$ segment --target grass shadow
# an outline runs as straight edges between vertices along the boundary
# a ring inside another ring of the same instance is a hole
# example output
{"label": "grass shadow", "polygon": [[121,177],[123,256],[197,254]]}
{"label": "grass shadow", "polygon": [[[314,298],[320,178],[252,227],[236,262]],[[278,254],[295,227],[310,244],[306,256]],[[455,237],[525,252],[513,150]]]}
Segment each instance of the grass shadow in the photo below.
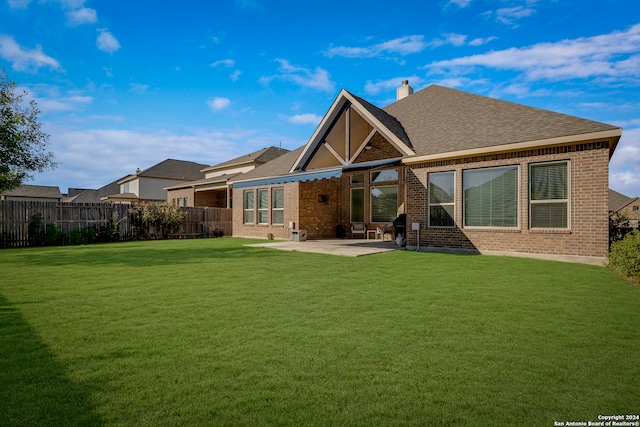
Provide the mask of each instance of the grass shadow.
{"label": "grass shadow", "polygon": [[20,426],[25,425],[52,426],[103,426],[102,418],[94,412],[89,400],[90,390],[86,387],[73,383],[67,376],[63,367],[16,308],[0,295],[0,370],[0,425]]}

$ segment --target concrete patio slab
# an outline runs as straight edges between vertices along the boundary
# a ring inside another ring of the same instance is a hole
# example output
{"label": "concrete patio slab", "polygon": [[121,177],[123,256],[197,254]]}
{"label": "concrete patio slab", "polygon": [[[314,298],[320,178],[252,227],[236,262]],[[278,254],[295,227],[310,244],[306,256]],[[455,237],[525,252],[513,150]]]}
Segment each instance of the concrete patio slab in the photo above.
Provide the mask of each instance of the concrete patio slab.
{"label": "concrete patio slab", "polygon": [[319,253],[344,256],[356,257],[397,250],[401,248],[395,246],[393,242],[384,242],[380,240],[356,239],[331,239],[327,240],[310,240],[302,242],[282,241],[276,241],[267,243],[249,244],[244,246],[269,248],[289,251]]}

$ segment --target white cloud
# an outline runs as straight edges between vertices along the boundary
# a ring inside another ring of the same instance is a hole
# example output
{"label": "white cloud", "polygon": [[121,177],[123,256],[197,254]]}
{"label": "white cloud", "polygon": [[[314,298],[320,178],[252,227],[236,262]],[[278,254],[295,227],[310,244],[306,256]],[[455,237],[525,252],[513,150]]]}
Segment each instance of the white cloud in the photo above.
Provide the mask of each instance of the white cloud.
{"label": "white cloud", "polygon": [[223,131],[213,131],[197,130],[184,135],[162,130],[151,132],[105,128],[74,131],[50,126],[44,130],[51,135],[49,150],[55,153],[59,166],[57,170],[35,175],[35,184],[58,185],[63,189],[70,187],[83,188],[98,188],[134,172],[138,168],[145,169],[168,158],[192,161],[204,164],[213,165],[268,146],[278,146],[282,140],[284,146],[298,147],[300,143],[282,135],[271,135],[262,131],[243,130]]}
{"label": "white cloud", "polygon": [[0,57],[12,63],[12,68],[17,71],[36,71],[40,68],[45,66],[54,69],[59,69],[60,65],[58,61],[44,53],[41,46],[37,45],[34,49],[29,50],[22,47],[15,41],[13,37],[6,35],[0,35]]}
{"label": "white cloud", "polygon": [[367,81],[364,88],[365,93],[371,95],[376,95],[382,92],[386,92],[395,94],[395,90],[401,85],[403,80],[408,80],[410,86],[417,90],[423,83],[423,79],[415,75],[409,76],[396,77],[385,80],[380,80],[375,82]]}
{"label": "white cloud", "polygon": [[[640,196],[640,127],[628,129],[623,130],[622,137],[610,162],[610,187],[615,190],[629,196],[633,197]],[[637,123],[639,120],[635,120],[631,123]]]}
{"label": "white cloud", "polygon": [[217,97],[207,100],[207,104],[210,108],[211,110],[215,111],[219,111],[228,107],[231,103],[231,102],[228,98],[220,97]]}
{"label": "white cloud", "polygon": [[470,46],[480,46],[488,43],[492,41],[497,39],[497,37],[491,36],[492,37],[482,38],[476,38],[472,40],[467,44]]}
{"label": "white cloud", "polygon": [[27,8],[27,7],[30,2],[30,0],[8,0],[8,3],[10,7],[16,9],[20,9]]}
{"label": "white cloud", "polygon": [[427,46],[422,35],[412,35],[391,40],[381,43],[366,47],[350,47],[342,46],[329,48],[324,54],[328,57],[332,57],[337,56],[351,58],[370,58],[396,54],[404,56],[415,53],[418,53],[425,49]]}
{"label": "white cloud", "polygon": [[120,45],[117,39],[105,28],[101,29],[98,29],[99,34],[96,42],[99,49],[105,52],[109,53],[113,53],[120,49]]}
{"label": "white cloud", "polygon": [[318,125],[323,117],[316,114],[298,114],[288,118],[288,122],[295,124],[305,124]]}
{"label": "white cloud", "polygon": [[313,71],[309,69],[291,64],[289,61],[282,59],[275,59],[280,65],[279,70],[280,74],[260,78],[260,83],[267,85],[274,80],[280,80],[296,84],[300,86],[322,91],[331,92],[335,91],[335,83],[331,81],[329,73],[320,67],[316,67]]}
{"label": "white cloud", "polygon": [[522,6],[517,6],[512,8],[503,8],[496,10],[495,15],[496,21],[506,25],[512,26],[516,24],[516,21],[523,18],[528,17],[536,13],[537,12],[533,9]]}
{"label": "white cloud", "polygon": [[95,9],[82,7],[82,8],[69,11],[66,14],[69,25],[74,25],[91,24],[97,22],[97,13]]}
{"label": "white cloud", "polygon": [[231,80],[234,82],[238,81],[242,72],[239,70],[235,70],[230,76]]}
{"label": "white cloud", "polygon": [[219,60],[214,62],[211,64],[209,64],[213,67],[223,66],[227,67],[231,67],[235,66],[235,61],[231,59],[222,59],[224,60]]}
{"label": "white cloud", "polygon": [[252,11],[261,12],[265,12],[266,10],[260,3],[254,0],[236,0],[235,2],[238,7],[245,11],[254,12]]}
{"label": "white cloud", "polygon": [[87,96],[70,96],[72,97],[52,98],[40,98],[36,99],[38,107],[43,113],[66,111],[71,111],[78,110],[83,105],[89,104],[93,101],[93,97]]}
{"label": "white cloud", "polygon": [[472,0],[449,0],[449,2],[445,5],[447,6],[451,5],[455,5],[461,8],[463,8],[468,7]]}
{"label": "white cloud", "polygon": [[136,94],[141,95],[148,93],[149,87],[148,85],[135,83],[130,83],[130,86],[129,91]]}
{"label": "white cloud", "polygon": [[550,43],[540,43],[529,47],[508,49],[453,59],[433,62],[425,67],[435,72],[464,74],[474,71],[479,67],[522,72],[528,80],[550,80],[554,81],[566,79],[604,77],[620,78],[629,77],[636,78],[640,76],[640,23],[624,31],[617,31],[609,34]]}
{"label": "white cloud", "polygon": [[443,34],[443,36],[441,39],[435,39],[428,44],[432,47],[438,47],[444,45],[452,45],[458,47],[464,45],[467,38],[467,36],[465,35],[454,33]]}

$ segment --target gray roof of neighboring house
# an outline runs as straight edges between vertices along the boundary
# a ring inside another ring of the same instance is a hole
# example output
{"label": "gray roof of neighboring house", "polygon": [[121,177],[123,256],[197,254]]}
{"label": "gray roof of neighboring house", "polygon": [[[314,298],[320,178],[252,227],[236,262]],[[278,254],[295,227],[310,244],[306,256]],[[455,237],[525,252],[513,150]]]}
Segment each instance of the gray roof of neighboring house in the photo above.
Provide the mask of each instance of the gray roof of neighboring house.
{"label": "gray roof of neighboring house", "polygon": [[71,202],[84,203],[96,203],[103,202],[101,198],[118,193],[120,189],[118,182],[127,177],[123,177],[100,188],[96,190],[88,190],[81,193],[74,197],[67,200]]}
{"label": "gray roof of neighboring house", "polygon": [[383,108],[385,112],[396,118],[408,137],[417,156],[436,154],[532,141],[618,129],[618,127],[585,119],[465,92],[436,85],[432,85]]}
{"label": "gray roof of neighboring house", "polygon": [[129,176],[119,181],[121,182],[139,177],[166,179],[172,179],[190,181],[204,178],[204,174],[202,170],[210,166],[189,161],[171,159],[167,159],[146,169]]}
{"label": "gray roof of neighboring house", "polygon": [[609,188],[609,211],[614,212],[618,211],[623,208],[637,199],[637,197],[629,197],[613,190]]}
{"label": "gray roof of neighboring house", "polygon": [[234,178],[243,175],[243,173],[239,172],[238,173],[226,174],[219,175],[212,178],[208,178],[199,180],[186,182],[181,184],[171,186],[164,189],[166,190],[173,190],[186,188],[209,184],[214,183],[230,181]]}
{"label": "gray roof of neighboring house", "polygon": [[237,181],[241,181],[260,178],[278,176],[287,174],[301,153],[304,148],[304,145],[295,150],[287,152],[287,153],[276,158],[262,165],[261,165],[250,171],[245,173],[238,177]]}
{"label": "gray roof of neighboring house", "polygon": [[19,197],[32,198],[54,198],[61,199],[62,197],[59,187],[55,186],[27,185],[25,184],[13,190],[3,192],[2,195],[5,196]]}
{"label": "gray roof of neighboring house", "polygon": [[271,146],[246,155],[241,156],[206,168],[202,171],[209,171],[236,165],[241,165],[249,163],[259,163],[264,164],[280,156],[289,152],[289,150],[273,146]]}

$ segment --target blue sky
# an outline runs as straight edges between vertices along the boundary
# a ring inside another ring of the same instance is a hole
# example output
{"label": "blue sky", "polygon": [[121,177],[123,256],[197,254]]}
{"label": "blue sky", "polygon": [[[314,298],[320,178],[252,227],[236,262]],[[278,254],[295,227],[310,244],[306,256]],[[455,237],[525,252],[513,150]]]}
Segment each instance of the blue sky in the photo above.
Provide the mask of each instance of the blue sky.
{"label": "blue sky", "polygon": [[382,108],[395,100],[395,88],[406,78],[416,91],[433,83],[620,126],[624,135],[610,163],[610,187],[629,196],[640,196],[640,3],[636,0],[517,0],[353,1],[269,0],[169,1],[0,0],[0,65],[5,67],[10,78],[33,97],[42,111],[40,117],[59,166],[57,170],[36,175],[31,184],[58,185],[64,193],[68,187],[95,188],[171,157],[212,165],[271,145],[294,149],[306,143],[342,87]]}

